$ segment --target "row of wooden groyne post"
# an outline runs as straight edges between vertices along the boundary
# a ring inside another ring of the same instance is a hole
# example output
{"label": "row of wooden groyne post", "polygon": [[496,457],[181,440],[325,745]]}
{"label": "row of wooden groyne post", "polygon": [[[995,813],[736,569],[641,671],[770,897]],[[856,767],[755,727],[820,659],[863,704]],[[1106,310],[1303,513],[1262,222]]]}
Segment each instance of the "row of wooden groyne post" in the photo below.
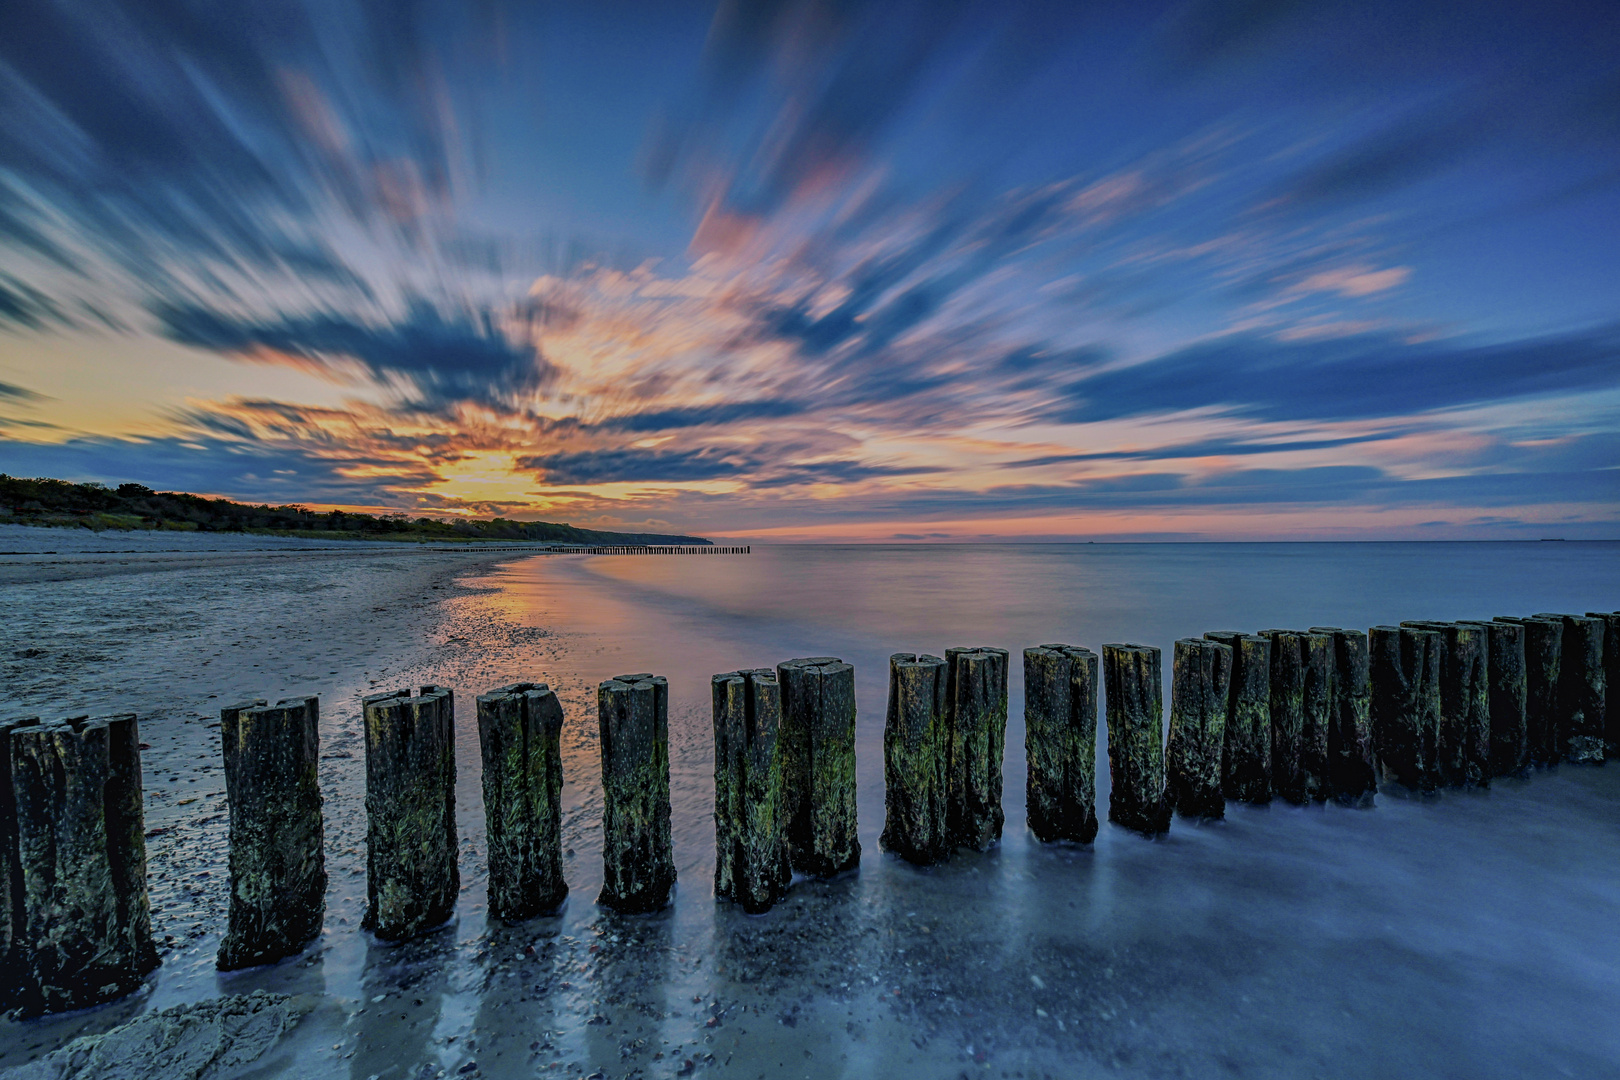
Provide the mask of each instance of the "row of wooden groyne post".
{"label": "row of wooden groyne post", "polygon": [[[1099,678],[1106,707],[1110,821],[1148,836],[1166,832],[1173,817],[1221,818],[1227,801],[1368,804],[1382,783],[1416,792],[1475,785],[1561,761],[1596,763],[1620,753],[1620,707],[1606,712],[1606,687],[1620,684],[1620,612],[1373,627],[1217,632],[1174,642],[1169,736],[1165,738],[1160,650],[1128,643],[1089,649],[1055,643],[1024,649],[1027,826],[1040,841],[1090,843],[1098,832],[1095,792]],[[33,718],[0,720],[0,973],[0,1005],[29,1014],[80,1008],[128,993],[158,964],[147,902],[139,737],[134,715],[40,723]],[[811,657],[712,677],[715,771],[716,893],[757,914],[782,899],[797,873],[827,878],[858,866],[854,667],[835,657]],[[319,699],[310,697],[232,705],[222,710],[222,740],[230,817],[230,910],[217,966],[233,970],[297,955],[321,932],[327,883],[318,763]],[[885,850],[918,865],[937,863],[959,848],[983,850],[1000,840],[1009,652],[983,647],[891,655],[885,731]],[[364,697],[368,869],[365,927],[384,940],[408,939],[447,922],[458,898],[453,691],[427,685]],[[476,698],[488,847],[489,916],[513,921],[555,911],[566,898],[560,817],[562,705],[545,684],[517,683]],[[598,687],[605,868],[599,903],[627,914],[663,908],[675,881],[670,806],[667,680],[643,672],[610,678]]]}

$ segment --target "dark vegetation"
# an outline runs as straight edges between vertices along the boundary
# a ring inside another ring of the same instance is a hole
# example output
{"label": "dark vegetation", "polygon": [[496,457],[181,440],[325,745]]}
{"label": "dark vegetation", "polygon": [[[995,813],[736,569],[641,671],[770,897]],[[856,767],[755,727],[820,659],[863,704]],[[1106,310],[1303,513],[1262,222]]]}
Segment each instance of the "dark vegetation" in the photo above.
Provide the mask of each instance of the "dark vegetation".
{"label": "dark vegetation", "polygon": [[666,544],[705,545],[711,542],[700,537],[587,530],[564,524],[498,518],[444,521],[432,518],[311,510],[298,505],[274,506],[245,504],[175,492],[159,492],[131,482],[112,488],[97,483],[79,484],[48,478],[26,479],[0,474],[0,523],[84,527],[94,529],[238,532],[319,538],[427,541],[529,541],[590,544]]}

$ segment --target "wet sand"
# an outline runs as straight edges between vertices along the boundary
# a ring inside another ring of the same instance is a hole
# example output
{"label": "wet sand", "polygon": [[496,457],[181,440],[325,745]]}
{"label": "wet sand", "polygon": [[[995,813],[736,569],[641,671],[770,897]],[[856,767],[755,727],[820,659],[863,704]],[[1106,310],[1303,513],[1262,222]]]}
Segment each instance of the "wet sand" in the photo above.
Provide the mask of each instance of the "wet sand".
{"label": "wet sand", "polygon": [[[1380,797],[1377,810],[1233,806],[1226,824],[1199,828],[1178,820],[1165,840],[1150,843],[1105,825],[1094,848],[1037,845],[1023,832],[1021,697],[1015,678],[1006,768],[1007,834],[1000,848],[923,871],[881,854],[883,656],[897,646],[943,648],[939,626],[971,625],[927,574],[906,594],[865,591],[859,562],[846,559],[843,597],[760,615],[758,595],[794,572],[783,562],[573,557],[406,551],[291,558],[3,587],[7,601],[32,614],[0,629],[7,698],[42,713],[131,709],[142,715],[154,921],[165,959],[146,993],[74,1016],[0,1025],[0,1066],[14,1064],[152,1009],[259,989],[307,996],[312,1011],[245,1075],[268,1077],[981,1076],[1278,1077],[1616,1075],[1620,970],[1620,768],[1564,768],[1426,802]],[[803,882],[772,913],[754,918],[714,899],[709,673],[830,651],[856,663],[859,682],[862,867],[832,882]],[[320,692],[330,886],[326,934],[303,958],[222,977],[212,969],[225,914],[225,827],[216,709],[227,700]],[[377,684],[449,684],[457,693],[462,900],[450,926],[404,946],[374,944],[358,928],[364,902],[364,768],[357,701]],[[551,681],[564,704],[564,838],[571,897],[560,916],[487,926],[474,694],[519,678]],[[654,917],[617,917],[593,904],[601,879],[594,685],[622,669],[671,675],[671,759],[678,880],[674,905]],[[1044,569],[1027,597],[986,581],[1008,615],[972,635],[1012,646],[1051,639],[1102,640],[1084,623],[1018,623],[1019,603],[1054,617]],[[1511,610],[1569,606],[1538,594],[1491,599]],[[1422,613],[1426,599],[1401,586],[1400,602]]]}

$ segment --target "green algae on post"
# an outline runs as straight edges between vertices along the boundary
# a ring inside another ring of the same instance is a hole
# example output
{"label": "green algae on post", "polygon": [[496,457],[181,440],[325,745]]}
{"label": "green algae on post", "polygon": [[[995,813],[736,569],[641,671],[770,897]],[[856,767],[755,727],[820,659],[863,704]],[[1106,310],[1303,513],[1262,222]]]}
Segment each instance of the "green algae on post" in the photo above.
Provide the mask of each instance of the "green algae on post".
{"label": "green algae on post", "polygon": [[857,819],[855,749],[856,711],[853,667],[834,657],[790,659],[776,667],[782,698],[782,736],[786,758],[786,794],[789,802],[788,833],[794,869],[818,877],[829,877],[859,865],[861,851]]}
{"label": "green algae on post", "polygon": [[667,680],[660,676],[642,673],[617,676],[598,685],[598,702],[603,799],[603,835],[604,883],[597,902],[622,913],[652,912],[664,908],[677,875],[673,860],[670,789]]}
{"label": "green algae on post", "polygon": [[1172,708],[1167,750],[1167,801],[1180,816],[1213,819],[1224,818],[1225,800],[1222,791],[1222,760],[1232,667],[1232,648],[1226,644],[1199,638],[1186,638],[1175,641],[1173,657]]}
{"label": "green algae on post", "polygon": [[1368,636],[1364,632],[1333,627],[1312,627],[1309,632],[1330,635],[1332,639],[1332,718],[1328,734],[1328,786],[1332,797],[1341,804],[1368,806],[1373,802],[1377,787],[1377,764],[1371,725]]}
{"label": "green algae on post", "polygon": [[897,653],[890,657],[890,684],[884,734],[885,768],[885,825],[879,840],[882,848],[920,866],[943,861],[953,849],[946,818],[947,706],[947,666],[943,658],[925,654]]}
{"label": "green algae on post", "polygon": [[362,699],[366,751],[368,905],[363,926],[385,940],[405,940],[441,925],[452,916],[459,889],[455,811],[454,699],[449,689],[426,685],[413,698],[408,690],[371,695]]}
{"label": "green algae on post", "polygon": [[92,719],[81,717],[45,724],[23,723],[10,729],[10,783],[15,801],[19,895],[13,894],[16,969],[12,1005],[26,1015],[81,1009],[129,994],[159,962],[152,940],[147,890],[138,725],[133,714]]}
{"label": "green algae on post", "polygon": [[560,738],[565,716],[556,695],[546,684],[525,682],[505,686],[476,698],[488,853],[488,914],[493,919],[520,920],[555,911],[567,897],[568,889],[563,873],[560,810],[563,781]]}
{"label": "green algae on post", "polygon": [[1098,829],[1095,805],[1098,657],[1087,649],[1061,644],[1048,644],[1024,650],[1025,733],[1027,768],[1026,791],[1027,825],[1041,842],[1070,841],[1089,845],[1094,840]]}
{"label": "green algae on post", "polygon": [[1587,612],[1588,616],[1602,620],[1605,624],[1604,633],[1603,665],[1605,685],[1604,731],[1606,754],[1610,757],[1620,756],[1620,701],[1616,701],[1620,693],[1620,613],[1611,612],[1607,613]]}
{"label": "green algae on post", "polygon": [[1527,695],[1524,628],[1522,624],[1497,620],[1486,624],[1488,657],[1490,748],[1490,772],[1493,777],[1517,775],[1523,772],[1529,763],[1527,740]]}
{"label": "green algae on post", "polygon": [[752,669],[715,675],[711,682],[715,749],[716,896],[738,902],[749,914],[767,911],[787,893],[793,874],[787,835],[784,761],[780,743],[781,699],[776,673],[770,669]]}
{"label": "green algae on post", "polygon": [[1531,618],[1499,616],[1495,621],[1516,623],[1524,627],[1524,645],[1526,680],[1526,743],[1529,762],[1538,765],[1555,764],[1563,758],[1563,746],[1559,734],[1559,702],[1563,625],[1562,620],[1536,616]]}
{"label": "green algae on post", "polygon": [[1335,705],[1335,683],[1334,637],[1328,633],[1312,630],[1301,634],[1304,683],[1302,696],[1303,710],[1300,749],[1300,767],[1304,795],[1307,801],[1324,802],[1330,790],[1329,769],[1329,744]]}
{"label": "green algae on post", "polygon": [[215,960],[220,971],[270,963],[298,953],[322,931],[327,877],[324,862],[324,832],[319,775],[319,699],[312,696],[284,700],[270,707],[262,700],[229,706],[221,711],[221,732],[230,820],[230,897],[228,929]]}
{"label": "green algae on post", "polygon": [[946,816],[948,832],[954,845],[984,851],[999,841],[1005,821],[1002,804],[1004,743],[1008,708],[1008,650],[990,647],[954,647],[946,650]]}
{"label": "green algae on post", "polygon": [[1263,637],[1237,632],[1211,632],[1204,635],[1206,639],[1228,645],[1233,651],[1233,670],[1229,694],[1222,771],[1222,788],[1226,798],[1254,804],[1269,803],[1272,792],[1272,749],[1270,709],[1270,642]]}
{"label": "green algae on post", "polygon": [[1605,723],[1606,687],[1604,665],[1605,622],[1600,618],[1588,616],[1537,614],[1542,617],[1559,619],[1563,624],[1558,695],[1559,741],[1563,756],[1571,762],[1601,764],[1605,757]]}
{"label": "green algae on post", "polygon": [[1165,797],[1161,660],[1158,648],[1132,644],[1104,644],[1102,662],[1105,684],[1106,716],[1111,783],[1109,821],[1150,837],[1167,832],[1170,825],[1170,808]]}
{"label": "green algae on post", "polygon": [[1433,630],[1385,625],[1372,627],[1369,633],[1373,731],[1379,761],[1385,776],[1413,791],[1432,792],[1441,784],[1438,758],[1441,720],[1440,677],[1443,638]]}
{"label": "green algae on post", "polygon": [[1310,798],[1302,758],[1304,728],[1305,660],[1303,636],[1295,631],[1271,629],[1258,632],[1270,642],[1269,677],[1269,712],[1271,739],[1271,789],[1274,794],[1295,805],[1303,804]]}
{"label": "green algae on post", "polygon": [[1471,787],[1489,787],[1491,778],[1490,659],[1489,624],[1480,622],[1456,622],[1447,631],[1447,654],[1449,669],[1443,674],[1442,707],[1457,718],[1450,727],[1461,734],[1461,783]]}

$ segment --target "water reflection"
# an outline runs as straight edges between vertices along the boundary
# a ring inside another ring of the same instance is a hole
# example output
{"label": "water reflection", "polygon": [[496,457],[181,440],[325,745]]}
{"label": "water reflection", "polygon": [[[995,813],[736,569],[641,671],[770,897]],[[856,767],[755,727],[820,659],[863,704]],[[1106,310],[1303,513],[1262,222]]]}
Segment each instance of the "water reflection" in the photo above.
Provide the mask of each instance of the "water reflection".
{"label": "water reflection", "polygon": [[355,1051],[349,1066],[351,1079],[433,1076],[458,1052],[452,1043],[440,1046],[436,1038],[450,984],[450,970],[454,952],[454,927],[445,927],[419,939],[398,944],[368,942],[362,988],[366,1001],[351,1019]]}

